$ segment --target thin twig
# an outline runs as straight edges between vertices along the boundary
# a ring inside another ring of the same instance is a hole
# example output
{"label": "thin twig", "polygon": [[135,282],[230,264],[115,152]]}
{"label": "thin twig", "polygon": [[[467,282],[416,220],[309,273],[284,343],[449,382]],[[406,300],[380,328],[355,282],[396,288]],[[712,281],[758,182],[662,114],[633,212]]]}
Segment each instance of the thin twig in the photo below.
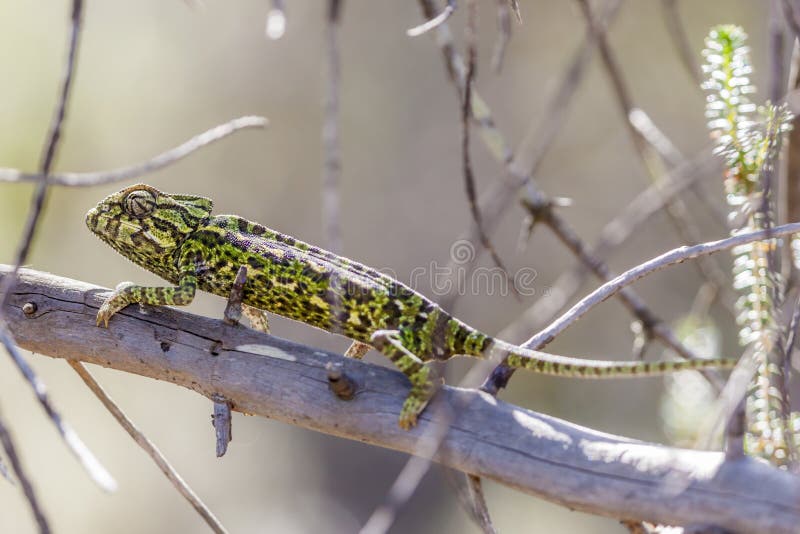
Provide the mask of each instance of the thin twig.
{"label": "thin twig", "polygon": [[[764,231],[754,232],[689,247],[685,246],[670,251],[627,271],[599,288],[582,300],[549,327],[526,342],[524,346],[534,346],[538,349],[546,345],[558,334],[580,318],[592,308],[639,279],[665,267],[755,241],[791,234],[800,231],[800,223],[794,223]],[[410,497],[427,470],[430,460],[433,456],[446,435],[453,420],[452,416],[447,416],[440,424],[441,428],[431,429],[432,439],[424,441],[427,445],[425,450],[417,453],[407,464],[396,480],[385,502],[372,516],[362,531],[362,534],[376,534],[386,532],[391,525],[398,510]]]}
{"label": "thin twig", "polygon": [[[686,158],[671,141],[655,124],[643,110],[636,108],[627,116],[631,124],[645,139],[649,144],[669,166],[673,169],[686,163]],[[723,210],[718,202],[714,202],[709,194],[698,183],[691,183],[690,190],[720,225],[727,229],[727,213]],[[668,175],[659,177],[666,181]]]}
{"label": "thin twig", "polygon": [[527,342],[541,347],[546,346],[549,342],[579,319],[595,306],[611,297],[636,281],[668,266],[674,265],[688,260],[726,250],[742,244],[794,234],[800,231],[800,223],[792,223],[758,231],[743,233],[724,239],[699,244],[692,246],[684,246],[671,250],[652,259],[642,263],[607,282],[575,304],[572,308]]}
{"label": "thin twig", "polygon": [[[532,121],[509,164],[505,158],[505,151],[492,150],[491,146],[504,147],[508,144],[503,140],[495,142],[499,133],[490,132],[483,135],[483,140],[499,163],[506,163],[505,172],[480,196],[478,204],[485,230],[490,233],[497,225],[501,217],[509,212],[508,207],[516,199],[518,191],[525,186],[532,190],[531,195],[544,193],[531,181],[560,130],[566,122],[566,116],[571,101],[582,81],[594,50],[591,44],[591,35],[587,33],[584,42],[580,45],[544,108],[545,114],[541,121]],[[461,91],[458,77],[451,75],[459,61],[452,42],[441,39],[440,44],[447,69],[452,83]],[[467,232],[457,239],[474,243],[480,240],[479,229],[473,222]],[[622,0],[611,0],[603,24],[608,25],[616,15]],[[452,292],[440,299],[440,304],[446,309],[452,309],[459,296],[459,292]],[[457,266],[468,271],[474,267],[479,255],[475,253],[471,261]],[[420,0],[425,12],[433,8],[429,0]],[[447,272],[456,272],[452,258]]]}
{"label": "thin twig", "polygon": [[781,0],[771,0],[770,3],[768,19],[770,71],[769,82],[769,98],[771,102],[778,103],[782,98],[786,91],[785,72],[785,43],[784,26],[782,14]]}
{"label": "thin twig", "polygon": [[30,385],[40,404],[58,430],[67,446],[78,459],[94,481],[106,491],[114,491],[117,485],[110,475],[72,429],[62,418],[51,402],[44,384],[33,371],[18,349],[7,327],[5,313],[6,306],[17,281],[17,277],[20,267],[27,259],[33,239],[44,205],[49,183],[49,176],[59,143],[62,126],[64,121],[77,60],[77,51],[80,38],[83,4],[82,0],[73,0],[70,21],[70,30],[68,50],[60,87],[59,96],[42,153],[39,173],[36,177],[37,185],[32,199],[28,217],[15,258],[11,273],[0,281],[0,340],[5,347],[8,354]]}
{"label": "thin twig", "polygon": [[498,35],[496,39],[492,56],[491,63],[492,70],[497,74],[501,73],[507,47],[511,38],[512,28],[510,18],[510,8],[508,0],[496,0],[496,12]]}
{"label": "thin twig", "polygon": [[496,534],[496,530],[489,515],[481,478],[475,475],[466,474],[467,486],[469,490],[471,503],[473,504],[473,513],[475,521],[485,534]]}
{"label": "thin twig", "polygon": [[459,503],[476,526],[485,534],[497,534],[491,518],[482,485],[482,479],[477,476],[439,466],[439,470]]}
{"label": "thin twig", "polygon": [[[643,111],[635,107],[628,87],[616,56],[612,50],[607,37],[593,12],[588,0],[578,0],[581,9],[588,27],[594,35],[603,65],[610,79],[625,124],[633,142],[636,152],[650,176],[651,182],[659,182],[667,172],[664,164],[684,159],[679,153],[663,154],[659,151],[659,145],[653,143],[651,137],[647,136],[641,127],[645,123],[650,130],[657,129]],[[700,241],[700,233],[692,221],[691,212],[680,198],[675,198],[666,204],[666,212],[676,232],[683,243],[694,244]],[[697,262],[695,266],[703,278],[715,285],[720,293],[728,286],[726,277],[718,266],[704,258]],[[660,137],[666,138],[662,133]]]}
{"label": "thin twig", "polygon": [[[552,205],[548,204],[540,207],[530,206],[539,210],[538,215],[541,223],[546,225],[554,234],[577,258],[584,265],[599,278],[606,281],[611,280],[614,276],[608,265],[600,258],[592,254],[588,247],[579,237],[572,227],[554,210]],[[619,293],[619,298],[637,320],[641,322],[644,328],[650,330],[652,335],[683,358],[690,359],[698,358],[694,351],[681,342],[668,326],[649,309],[641,298],[630,288],[624,286]],[[493,371],[490,380],[483,384],[481,389],[493,394],[505,387],[515,370],[502,365]],[[528,348],[540,349],[541,345],[536,344],[537,335],[524,345]]]}
{"label": "thin twig", "polygon": [[[785,349],[786,353],[786,357],[784,361],[784,380],[788,381],[791,374],[791,360],[792,354],[795,348],[798,334],[798,326],[800,326],[800,291],[798,291],[797,299],[794,307],[793,312],[789,326],[787,330],[787,339]],[[786,388],[788,391],[788,382]]]}
{"label": "thin twig", "polygon": [[707,413],[697,432],[697,437],[693,448],[704,450],[711,449],[716,436],[725,431],[726,456],[729,460],[744,456],[743,444],[744,428],[744,400],[750,383],[757,370],[758,365],[753,356],[754,352],[753,347],[749,346],[739,360],[737,364],[730,374],[727,381],[716,399],[711,406],[707,407]]}
{"label": "thin twig", "polygon": [[[239,130],[249,128],[263,128],[269,123],[265,117],[253,116],[243,116],[215,127],[195,136],[178,146],[155,156],[147,161],[130,166],[106,171],[75,173],[56,173],[48,176],[48,184],[55,185],[85,187],[100,185],[126,180],[155,172],[180,160],[192,153]],[[41,173],[26,173],[16,169],[0,168],[0,182],[24,182],[37,181],[42,177]]]}
{"label": "thin twig", "polygon": [[322,132],[323,149],[324,151],[322,177],[322,221],[326,245],[333,252],[342,253],[340,194],[341,164],[341,155],[339,139],[339,102],[341,70],[338,31],[341,15],[343,0],[329,0],[326,28],[327,40],[327,68],[328,74],[324,110],[324,122]]}
{"label": "thin twig", "polygon": [[0,441],[16,476],[19,481],[26,499],[33,514],[39,529],[39,534],[49,534],[51,531],[46,517],[36,497],[35,491],[19,458],[12,438],[4,422],[0,418]]}
{"label": "thin twig", "polygon": [[[476,399],[472,399],[452,406],[438,404],[430,408],[435,410],[435,423],[427,428],[412,455],[397,476],[380,506],[375,509],[359,534],[385,534],[393,524],[398,512],[410,499],[429,470],[452,426]],[[491,362],[483,361],[473,366],[458,386],[468,388],[480,383],[480,378],[488,376]]]}
{"label": "thin twig", "polygon": [[[526,172],[529,164],[541,161],[544,150],[534,154],[522,149],[514,156],[503,136],[496,127],[486,103],[473,91],[473,115],[480,126],[484,142],[496,160],[506,166],[505,180],[484,196],[492,206],[481,211],[495,224],[520,188],[527,185],[530,197],[549,205],[552,201],[531,181],[531,175]],[[654,336],[682,357],[689,358],[697,357],[692,351],[680,342],[667,326],[650,311],[639,297],[629,289],[625,289],[620,295],[626,305],[643,324],[652,329]],[[550,227],[575,255],[601,279],[608,279],[610,272],[607,266],[586,252],[586,247],[566,221],[552,210],[548,217]],[[565,80],[565,86],[574,90],[589,58],[593,39],[606,28],[617,12],[621,0],[611,0],[605,17],[595,19],[593,28],[587,31],[587,44],[577,56]],[[459,95],[463,90],[463,84],[466,67],[457,52],[447,25],[443,23],[438,28],[438,41],[449,77]],[[491,380],[482,386],[486,391],[495,393],[502,388],[513,373],[512,369],[502,366],[493,372]],[[553,125],[552,134],[545,133],[542,143],[531,143],[536,147],[547,147],[562,121],[555,120],[559,115],[553,115],[549,124]],[[435,15],[435,3],[431,0],[418,0],[426,18]],[[454,299],[443,299],[443,306],[450,308]],[[476,236],[474,224],[469,237]],[[526,137],[524,142],[535,138],[535,134]],[[565,105],[561,112],[567,110]]]}
{"label": "thin twig", "polygon": [[15,482],[11,476],[11,473],[5,461],[0,457],[0,475],[10,483],[14,486]]}
{"label": "thin twig", "polygon": [[477,7],[474,0],[467,0],[467,23],[465,29],[465,39],[467,46],[467,65],[461,109],[462,143],[462,164],[465,187],[470,211],[478,232],[481,243],[489,253],[494,263],[503,273],[507,280],[513,282],[509,285],[513,290],[515,295],[519,295],[509,272],[490,239],[483,225],[481,212],[478,205],[474,174],[471,160],[470,143],[470,128],[473,102],[472,101],[472,87],[474,82],[477,59],[476,41],[477,33]]}
{"label": "thin twig", "polygon": [[522,24],[522,18],[518,0],[509,0],[512,10],[514,13],[517,19],[518,23]]}
{"label": "thin twig", "polygon": [[81,362],[73,360],[66,360],[121,426],[148,455],[181,495],[187,500],[213,531],[218,534],[224,534],[228,532],[215,516],[188,485],[154,444],[147,438],[110,397]]}
{"label": "thin twig", "polygon": [[[800,21],[798,18],[799,13],[796,10],[795,6],[792,5],[792,0],[781,0],[785,20],[792,31],[796,39],[800,39]],[[795,0],[795,4],[799,3]]]}
{"label": "thin twig", "polygon": [[16,279],[19,268],[27,259],[33,239],[46,198],[49,183],[48,178],[59,142],[62,125],[65,117],[75,68],[80,34],[83,4],[83,0],[73,0],[68,52],[62,78],[59,96],[42,153],[36,187],[31,202],[27,220],[19,244],[15,258],[13,275],[4,279],[0,289],[0,293],[4,294],[4,298],[0,302],[0,321],[3,316],[3,310],[7,303],[7,298]]}
{"label": "thin twig", "polygon": [[[791,130],[786,135],[785,161],[786,169],[785,192],[782,196],[787,220],[800,220],[800,114],[795,112]],[[792,52],[791,64],[788,87],[790,91],[797,90],[800,85],[800,41],[795,40]],[[790,255],[792,256],[791,271],[792,276],[788,277],[790,283],[797,283],[796,276],[800,267],[800,251],[798,247],[800,240],[796,237],[791,240]]]}
{"label": "thin twig", "polygon": [[[629,113],[628,118],[631,125],[660,157],[673,168],[682,165],[686,160],[683,155],[671,141],[657,126],[643,110],[636,108]],[[690,211],[681,198],[676,196],[664,203],[667,212],[683,244],[694,244],[701,241],[701,234],[699,230],[693,223],[693,218]],[[736,301],[737,297],[730,287],[727,276],[721,267],[711,258],[699,258],[697,264],[698,271],[714,288],[717,294],[725,295],[727,304],[731,305]],[[695,181],[690,186],[696,197],[704,201],[709,206],[711,202],[704,190]],[[660,184],[668,180],[670,176],[670,172],[663,172],[653,178],[654,184]],[[724,224],[727,219],[723,213],[718,213],[718,219]]]}
{"label": "thin twig", "polygon": [[[791,363],[800,324],[800,290],[795,304],[790,323],[787,329],[785,352],[783,360],[783,391],[790,391],[790,379],[792,372],[792,365]],[[790,412],[789,417],[786,423],[788,430],[786,439],[787,439],[789,450],[798,451],[798,445],[792,423],[792,415]],[[789,469],[796,473],[800,467],[796,453],[790,456],[790,462]]]}
{"label": "thin twig", "polygon": [[683,65],[691,78],[695,87],[699,88],[702,80],[702,74],[696,58],[696,53],[691,46],[687,37],[686,32],[677,7],[677,0],[662,0],[665,24]]}
{"label": "thin twig", "polygon": [[447,4],[441,13],[431,18],[424,23],[415,27],[408,29],[406,33],[409,37],[417,37],[444,24],[454,12],[456,7],[456,0],[447,0]]}
{"label": "thin twig", "polygon": [[[720,168],[720,162],[711,156],[710,150],[704,150],[682,165],[675,168],[664,177],[663,184],[659,182],[650,186],[636,197],[610,221],[601,230],[597,240],[590,252],[591,256],[604,260],[608,258],[618,247],[624,243],[656,213],[661,210],[666,202],[706,175]],[[520,339],[527,332],[540,329],[553,319],[575,296],[582,286],[590,270],[585,263],[580,262],[560,276],[548,289],[547,298],[540,298],[511,324],[497,335],[503,339]]]}
{"label": "thin twig", "polygon": [[0,328],[0,340],[33,390],[38,401],[56,427],[70,451],[75,455],[94,481],[103,489],[108,492],[114,492],[117,486],[116,482],[83,442],[68,423],[63,420],[60,414],[53,405],[49,397],[46,386],[38,377],[24,358],[13,341],[5,323],[1,323]]}
{"label": "thin twig", "polygon": [[[462,158],[464,178],[469,207],[483,246],[490,254],[495,264],[499,267],[517,295],[516,288],[505,266],[493,245],[483,225],[481,214],[478,204],[470,152],[470,121],[472,106],[472,87],[474,82],[477,59],[477,5],[475,0],[467,0],[467,22],[465,28],[465,38],[467,50],[467,66],[461,110],[462,132]],[[486,532],[493,531],[489,514],[482,491],[473,491],[470,497],[470,509],[474,518]],[[505,22],[508,29],[505,35],[501,26],[500,48],[496,53],[498,72],[506,44],[503,39],[507,41],[510,29],[508,10],[504,0],[500,0],[498,8],[499,17],[505,7]],[[429,471],[431,459],[440,445],[436,444],[436,449],[427,457],[425,465],[418,467],[423,473]],[[469,481],[470,489],[481,489],[480,478],[472,476]],[[395,509],[403,505],[403,502],[393,502]],[[406,469],[411,469],[413,460],[406,463]],[[423,477],[419,476],[414,485],[414,490]],[[399,482],[403,476],[402,472],[398,477]],[[449,429],[449,420],[445,432]],[[444,433],[440,440],[444,438]]]}
{"label": "thin twig", "polygon": [[[496,125],[490,107],[473,87],[471,99],[472,103],[471,110],[472,117],[480,128],[480,134],[487,148],[495,159],[505,165],[511,161],[513,154],[510,146]],[[443,22],[436,27],[436,41],[442,52],[448,76],[451,81],[460,102],[463,94],[467,68],[464,61],[456,49],[453,37],[448,25]],[[424,16],[428,18],[435,16],[437,7],[435,0],[418,0]]]}

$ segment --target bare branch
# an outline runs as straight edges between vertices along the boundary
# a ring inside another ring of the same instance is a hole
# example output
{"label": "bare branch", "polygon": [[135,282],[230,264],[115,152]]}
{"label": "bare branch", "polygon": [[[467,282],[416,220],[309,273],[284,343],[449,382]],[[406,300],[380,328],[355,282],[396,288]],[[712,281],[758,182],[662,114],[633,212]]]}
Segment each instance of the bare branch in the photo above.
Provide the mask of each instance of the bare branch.
{"label": "bare branch", "polygon": [[677,0],[662,0],[662,6],[664,10],[665,20],[665,24],[683,65],[694,83],[695,87],[699,88],[702,80],[701,71],[696,58],[696,51],[691,47],[677,7]]}
{"label": "bare branch", "polygon": [[[68,423],[63,419],[50,400],[45,384],[41,381],[21,354],[8,329],[5,319],[0,325],[0,340],[26,380],[30,385],[39,403],[53,423],[67,446],[95,482],[105,491],[112,492],[116,490],[117,484],[110,474],[88,448]],[[10,277],[6,275],[0,282],[0,290],[3,286],[5,281]],[[0,294],[3,299],[12,293]],[[12,284],[11,291],[15,290]],[[36,313],[36,309],[31,313]]]}
{"label": "bare branch", "polygon": [[38,401],[58,430],[66,445],[77,458],[95,482],[106,491],[114,491],[116,487],[115,481],[86,446],[74,431],[62,418],[51,402],[45,385],[36,375],[20,353],[7,327],[5,314],[8,297],[14,289],[19,268],[27,259],[40,216],[44,206],[49,183],[49,175],[59,142],[62,125],[65,117],[77,58],[77,50],[80,36],[83,5],[82,0],[73,0],[71,13],[68,51],[61,83],[59,97],[42,154],[40,173],[36,176],[37,183],[24,229],[10,275],[0,280],[0,340],[14,363],[23,375],[33,390]]}
{"label": "bare branch", "polygon": [[[551,204],[542,207],[541,220],[578,259],[587,268],[599,278],[607,282],[615,277],[608,265],[600,258],[593,254],[568,223],[555,212]],[[668,326],[648,308],[643,300],[629,287],[623,287],[618,293],[621,301],[642,325],[645,329],[650,330],[653,336],[681,357],[689,359],[699,358],[694,351],[681,342]],[[490,377],[480,388],[484,391],[495,394],[507,385],[515,370],[501,364],[492,373]],[[546,339],[537,334],[522,346],[538,350],[543,346],[535,341]],[[703,374],[718,388],[722,386],[722,380],[713,373],[706,370]]]}
{"label": "bare branch", "polygon": [[[592,256],[606,260],[615,249],[624,243],[656,213],[661,210],[666,202],[683,191],[708,173],[722,168],[720,162],[711,156],[710,151],[703,152],[672,170],[665,178],[664,183],[653,184],[636,197],[610,221],[603,227],[595,244],[591,250]],[[497,336],[503,339],[521,339],[528,331],[541,329],[555,317],[574,297],[584,282],[589,269],[585,263],[579,263],[558,277],[549,289],[548,298],[539,299],[512,323]]]}
{"label": "bare branch", "polygon": [[[414,452],[433,423],[435,409],[424,412],[417,429],[407,433],[397,428],[397,417],[409,386],[399,373],[245,329],[230,327],[219,321],[164,308],[150,309],[144,315],[134,306],[114,316],[110,330],[94,327],[94,316],[106,292],[92,285],[23,269],[7,315],[22,347],[49,356],[83,361],[172,382],[209,397],[217,392],[230,400],[234,410],[277,419],[306,428],[401,451]],[[470,409],[463,411],[444,439],[435,461],[465,472],[491,479],[569,507],[616,518],[646,520],[668,524],[713,523],[738,532],[794,533],[800,521],[800,478],[748,458],[727,464],[720,453],[675,449],[600,433],[516,407],[475,391],[444,388],[432,405],[456,406],[469,401]],[[359,386],[354,400],[344,402],[328,391],[325,364],[338,361]],[[691,481],[683,492],[674,493],[665,482],[673,475]],[[22,305],[36,301],[38,313],[25,316]],[[218,357],[211,357],[208,350],[217,344],[223,347]]]}
{"label": "bare branch", "polygon": [[[184,158],[195,151],[221,139],[239,130],[249,128],[264,128],[268,123],[267,118],[256,116],[243,116],[215,127],[192,138],[179,146],[164,152],[142,163],[107,171],[76,173],[56,173],[48,176],[48,184],[78,187],[87,187],[111,183],[126,180],[155,172]],[[0,182],[27,182],[40,180],[41,173],[32,174],[9,168],[0,168]]]}
{"label": "bare branch", "polygon": [[466,478],[470,501],[473,506],[473,511],[474,519],[478,525],[485,534],[497,534],[488,511],[488,507],[485,498],[485,494],[483,490],[482,480],[478,477],[473,475],[467,475]]}
{"label": "bare branch", "polygon": [[456,6],[456,0],[448,0],[447,4],[441,13],[431,18],[424,23],[415,27],[408,29],[406,33],[409,37],[416,37],[436,28],[445,23],[450,16],[454,13]]}
{"label": "bare branch", "polygon": [[768,97],[771,102],[778,103],[786,92],[785,70],[785,40],[782,4],[782,0],[771,0],[769,6],[769,12],[768,19],[770,71],[768,90],[769,90]]}
{"label": "bare branch", "polygon": [[[76,61],[80,33],[83,4],[83,0],[73,0],[68,51],[60,88],[59,97],[42,153],[39,174],[36,179],[37,185],[32,198],[27,220],[20,240],[15,258],[14,276],[4,278],[3,284],[0,288],[0,293],[8,293],[15,280],[15,275],[19,268],[27,259],[40,216],[45,202],[49,182],[48,178],[59,142],[62,125],[65,117]],[[0,299],[0,322],[2,318],[3,310],[6,302]]]}
{"label": "bare branch", "polygon": [[[596,21],[593,30],[588,32],[587,40],[568,71],[562,85],[563,91],[556,91],[556,102],[562,102],[563,106],[548,106],[553,112],[544,123],[550,126],[543,129],[541,142],[535,142],[536,130],[531,130],[523,143],[537,150],[521,149],[513,159],[504,137],[497,129],[485,103],[473,93],[473,103],[477,102],[480,114],[476,114],[476,108],[473,104],[473,114],[481,126],[484,142],[497,160],[507,165],[504,180],[482,196],[480,204],[487,221],[487,227],[493,226],[522,186],[527,185],[533,197],[548,205],[552,201],[532,183],[530,177],[563,121],[559,119],[566,110],[566,105],[574,91],[590,56],[592,39],[605,28],[618,9],[620,0],[613,0],[610,4],[606,17]],[[620,294],[623,301],[639,320],[652,329],[655,336],[666,345],[687,358],[694,356],[645,305],[632,291],[625,290]],[[588,254],[585,246],[565,220],[551,210],[548,219],[551,228],[584,265],[603,280],[608,278],[609,270],[602,262]],[[439,43],[451,81],[459,92],[463,90],[464,62],[456,52],[446,24],[439,26]],[[504,386],[514,371],[502,366],[493,375],[491,382],[482,386],[486,391],[495,392]],[[423,11],[427,16],[433,12],[433,2],[429,0],[419,0]],[[471,242],[477,239],[477,228],[473,224],[468,238]],[[452,306],[452,299],[444,299],[443,304],[447,309]]]}
{"label": "bare branch", "polygon": [[149,456],[181,495],[189,502],[208,525],[212,531],[218,534],[226,534],[227,530],[188,485],[153,443],[146,437],[109,396],[81,362],[74,360],[67,360],[70,365],[116,420],[131,437]]}
{"label": "bare branch", "polygon": [[481,212],[477,202],[477,195],[470,149],[470,128],[473,105],[472,99],[473,87],[477,65],[477,7],[474,0],[467,0],[467,22],[465,30],[465,38],[467,49],[467,63],[461,103],[462,151],[462,167],[466,193],[471,215],[476,226],[482,245],[489,253],[494,263],[503,273],[507,280],[512,282],[510,286],[513,290],[515,295],[518,296],[517,288],[511,279],[509,272],[490,239],[483,225]]}
{"label": "bare branch", "polygon": [[784,17],[788,25],[796,39],[800,39],[800,19],[798,18],[800,15],[793,4],[797,4],[796,0],[781,0]]}
{"label": "bare branch", "polygon": [[663,268],[705,255],[711,254],[756,241],[775,238],[789,235],[800,232],[800,223],[792,223],[753,232],[741,233],[725,239],[700,244],[692,246],[684,246],[674,249],[641,264],[607,282],[575,304],[572,308],[527,342],[540,347],[545,346],[560,333],[587,313],[590,309],[609,298],[634,282]]}
{"label": "bare branch", "polygon": [[[434,421],[437,405],[457,406],[463,402],[471,403],[445,437],[435,460],[445,465],[510,486],[572,508],[617,518],[674,524],[711,523],[742,533],[793,533],[800,522],[800,478],[748,457],[728,464],[719,453],[668,448],[601,433],[519,408],[475,391],[444,388],[413,432],[401,431],[396,422],[408,388],[406,379],[397,372],[240,328],[230,327],[219,321],[164,308],[150,309],[144,315],[134,306],[114,316],[110,330],[95,327],[94,316],[107,292],[92,285],[23,269],[9,309],[9,321],[22,347],[54,357],[79,360],[175,383],[210,397],[217,392],[231,401],[234,410],[264,416],[319,431],[401,451],[414,452]],[[360,388],[353,400],[344,402],[328,391],[325,365],[332,361],[339,362]],[[664,482],[674,476],[691,481],[684,492],[674,493]],[[23,305],[35,301],[39,312],[25,316]],[[219,356],[211,357],[208,350],[215,345],[222,346]]]}
{"label": "bare branch", "polygon": [[[656,127],[643,111],[635,107],[617,58],[610,45],[606,34],[593,12],[588,0],[577,0],[590,31],[594,34],[600,57],[611,82],[624,122],[631,137],[636,152],[650,177],[651,182],[659,182],[666,173],[665,163],[673,165],[684,159],[676,149],[668,149],[664,152],[659,150],[672,143],[663,143],[666,138],[660,131],[655,135]],[[676,197],[665,204],[666,212],[677,234],[683,243],[694,244],[700,241],[700,234],[694,224],[692,214],[680,197]],[[727,279],[721,269],[710,260],[703,258],[694,264],[701,276],[714,285],[718,291],[728,291]]]}
{"label": "bare branch", "polygon": [[507,47],[511,37],[512,29],[510,19],[510,13],[511,7],[508,0],[496,0],[496,12],[498,35],[496,39],[491,61],[492,70],[497,74],[501,73]]}
{"label": "bare branch", "polygon": [[48,521],[41,508],[32,485],[18,455],[12,438],[2,419],[0,419],[0,441],[12,467],[16,476],[19,481],[26,499],[33,514],[39,529],[39,534],[49,534],[51,531]]}

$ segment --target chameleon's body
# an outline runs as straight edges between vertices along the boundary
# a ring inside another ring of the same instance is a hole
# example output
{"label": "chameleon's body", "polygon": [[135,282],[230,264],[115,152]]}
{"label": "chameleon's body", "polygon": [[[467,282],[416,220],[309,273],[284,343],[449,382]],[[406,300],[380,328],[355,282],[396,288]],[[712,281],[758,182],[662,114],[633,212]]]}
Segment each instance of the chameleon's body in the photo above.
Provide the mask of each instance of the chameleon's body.
{"label": "chameleon's body", "polygon": [[401,283],[373,269],[233,215],[211,216],[212,201],[198,196],[165,194],[147,185],[136,185],[109,196],[86,214],[88,228],[127,258],[173,283],[175,287],[145,287],[121,283],[99,310],[96,321],[107,326],[110,317],[129,304],[184,305],[191,302],[198,288],[227,298],[240,266],[247,266],[248,272],[243,294],[243,304],[280,315],[371,345],[391,359],[410,380],[413,387],[400,415],[400,427],[412,428],[436,388],[424,363],[463,354],[478,357],[506,356],[507,365],[553,375],[593,378],[658,374],[686,369],[727,368],[736,363],[731,360],[710,360],[642,362],[620,362],[581,360],[534,351],[496,340],[452,317],[429,299]]}

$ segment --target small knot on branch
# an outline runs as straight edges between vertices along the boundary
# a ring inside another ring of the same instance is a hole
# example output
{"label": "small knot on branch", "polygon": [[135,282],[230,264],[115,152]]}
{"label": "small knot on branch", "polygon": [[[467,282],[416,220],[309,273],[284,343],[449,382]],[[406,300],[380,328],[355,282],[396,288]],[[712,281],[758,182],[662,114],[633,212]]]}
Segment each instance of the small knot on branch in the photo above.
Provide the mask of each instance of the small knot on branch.
{"label": "small knot on branch", "polygon": [[355,396],[356,388],[356,384],[353,379],[343,372],[341,363],[330,362],[326,365],[327,377],[330,389],[340,400],[350,400]]}

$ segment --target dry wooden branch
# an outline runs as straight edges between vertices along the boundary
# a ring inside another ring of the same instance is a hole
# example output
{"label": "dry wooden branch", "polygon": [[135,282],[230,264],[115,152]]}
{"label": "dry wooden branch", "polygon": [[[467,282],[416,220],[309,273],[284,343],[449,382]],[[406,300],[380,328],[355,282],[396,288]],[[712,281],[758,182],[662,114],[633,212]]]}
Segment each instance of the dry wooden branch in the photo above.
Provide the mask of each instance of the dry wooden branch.
{"label": "dry wooden branch", "polygon": [[[109,330],[94,326],[94,315],[107,289],[31,270],[22,270],[6,314],[16,339],[22,348],[50,356],[82,361],[179,384],[208,397],[219,394],[230,400],[234,410],[280,420],[310,429],[405,452],[416,450],[437,409],[427,410],[416,430],[406,433],[395,424],[408,387],[404,378],[397,372],[210,319],[175,310],[130,307],[113,318]],[[722,453],[674,449],[597,432],[504,403],[479,392],[446,387],[434,403],[469,404],[452,426],[436,457],[438,462],[470,474],[481,476],[575,509],[617,518],[683,525],[696,523],[713,524],[738,532],[794,533],[800,521],[800,478],[749,458],[724,463]],[[328,390],[326,363],[337,361],[359,387],[353,401],[341,401]],[[678,480],[684,490],[676,493],[672,480]],[[0,275],[5,276],[11,268],[2,266]],[[220,354],[211,356],[212,347]]]}

